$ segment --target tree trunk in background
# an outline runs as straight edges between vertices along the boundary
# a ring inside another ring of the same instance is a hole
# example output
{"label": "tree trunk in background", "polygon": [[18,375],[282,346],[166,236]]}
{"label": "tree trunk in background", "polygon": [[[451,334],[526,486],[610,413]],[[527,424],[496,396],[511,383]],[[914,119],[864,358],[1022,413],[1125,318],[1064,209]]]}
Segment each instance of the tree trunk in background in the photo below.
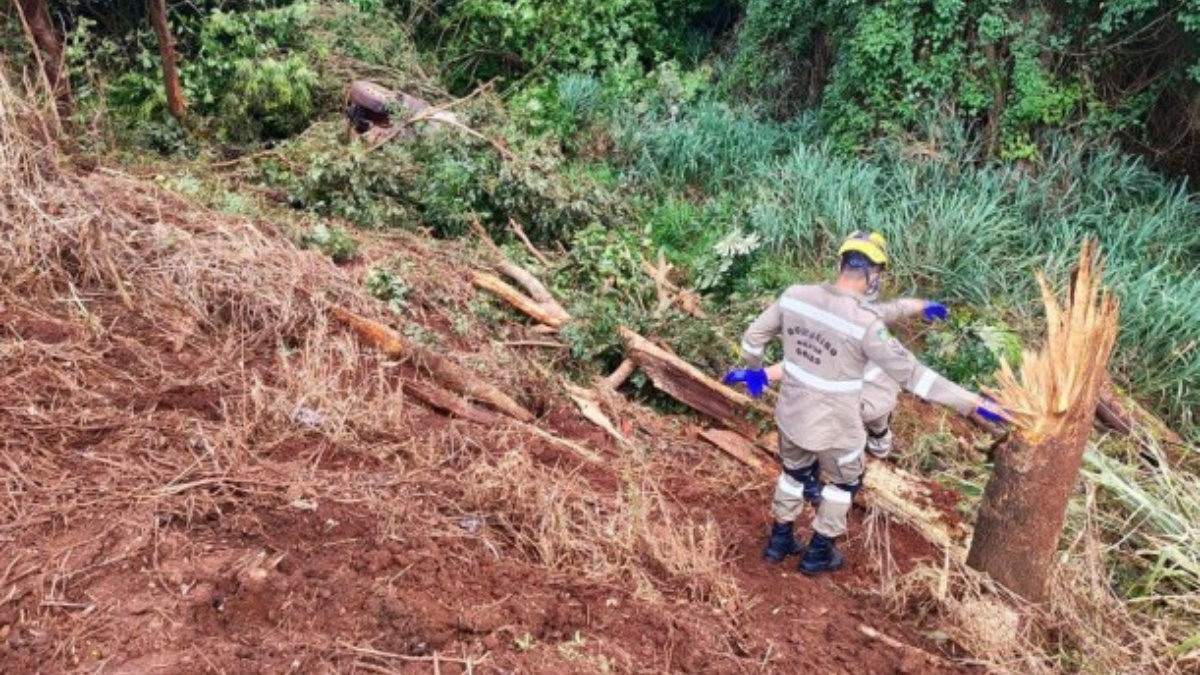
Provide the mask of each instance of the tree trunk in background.
{"label": "tree trunk in background", "polygon": [[992,477],[985,488],[967,561],[969,565],[984,572],[1011,591],[1034,603],[1047,600],[1069,499],[1075,485],[1117,329],[1118,303],[1100,284],[1100,264],[1093,269],[1093,248],[1089,242],[1083,246],[1078,271],[1066,308],[1060,308],[1041,274],[1037,275],[1046,308],[1048,330],[1047,343],[1039,353],[1025,352],[1019,381],[1005,363],[999,377],[998,400],[1014,416],[1014,439],[997,453]]}
{"label": "tree trunk in background", "polygon": [[157,35],[162,63],[166,96],[170,112],[182,125],[186,116],[186,105],[182,91],[176,65],[176,55],[173,41],[168,24],[165,0],[150,0],[150,11],[152,24]]}
{"label": "tree trunk in background", "polygon": [[56,32],[44,0],[15,0],[16,7],[21,14],[37,49],[41,52],[39,59],[48,85],[58,105],[60,116],[70,114],[71,100],[69,81],[65,74],[63,55],[63,45]]}

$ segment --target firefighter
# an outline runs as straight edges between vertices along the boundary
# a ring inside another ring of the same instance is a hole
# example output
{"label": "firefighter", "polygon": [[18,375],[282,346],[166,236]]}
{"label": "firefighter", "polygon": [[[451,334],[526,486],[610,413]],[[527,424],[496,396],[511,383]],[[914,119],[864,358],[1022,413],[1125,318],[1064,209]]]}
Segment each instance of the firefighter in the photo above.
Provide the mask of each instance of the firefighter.
{"label": "firefighter", "polygon": [[[726,382],[746,382],[752,394],[760,393],[768,379],[762,367],[763,348],[778,335],[784,346],[783,377],[776,413],[783,470],[777,482],[772,503],[773,526],[763,556],[769,562],[780,562],[789,555],[804,553],[798,570],[808,576],[841,568],[844,559],[834,542],[845,533],[852,499],[861,486],[867,437],[863,422],[862,400],[868,366],[873,364],[907,390],[924,399],[951,407],[965,415],[976,414],[995,424],[1004,419],[991,402],[954,384],[923,365],[887,330],[885,311],[869,301],[879,290],[888,259],[885,239],[878,233],[855,232],[839,247],[838,274],[834,283],[792,286],[754,321],[743,336],[741,347],[745,368],[728,373]],[[794,538],[793,527],[805,500],[817,507],[811,540],[806,548]]]}
{"label": "firefighter", "polygon": [[[877,459],[887,459],[893,447],[893,436],[890,426],[891,416],[897,405],[901,386],[895,379],[887,375],[876,365],[869,363],[864,372],[864,386],[861,402],[862,418],[867,436],[865,451]],[[910,299],[906,298],[887,303],[873,305],[887,325],[920,313],[929,321],[945,321],[948,317],[948,309],[942,304],[932,300]],[[779,382],[783,377],[784,371],[783,363],[777,363],[766,369],[767,383]]]}

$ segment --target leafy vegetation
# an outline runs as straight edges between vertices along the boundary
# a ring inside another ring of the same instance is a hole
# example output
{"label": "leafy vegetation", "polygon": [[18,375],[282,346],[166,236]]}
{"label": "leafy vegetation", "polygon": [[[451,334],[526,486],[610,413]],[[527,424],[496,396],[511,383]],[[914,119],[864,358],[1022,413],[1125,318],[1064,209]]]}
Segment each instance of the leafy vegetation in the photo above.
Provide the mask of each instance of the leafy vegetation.
{"label": "leafy vegetation", "polygon": [[[623,358],[616,330],[623,325],[669,342],[680,355],[714,374],[729,365],[745,324],[787,284],[827,279],[836,244],[848,231],[871,228],[887,235],[895,262],[886,294],[935,297],[951,304],[953,321],[920,331],[921,357],[953,379],[975,388],[986,386],[1001,360],[1015,362],[1040,321],[1033,270],[1068,266],[1082,238],[1097,237],[1108,261],[1105,278],[1122,300],[1121,330],[1110,372],[1191,441],[1200,438],[1200,203],[1186,183],[1159,171],[1195,175],[1194,113],[1200,66],[1196,45],[1200,11],[1192,1],[1058,2],[907,0],[883,3],[801,0],[552,2],[541,0],[365,0],[325,3],[199,0],[170,8],[190,116],[184,127],[167,116],[155,39],[138,4],[77,1],[50,3],[66,33],[67,58],[76,100],[74,121],[85,150],[121,152],[168,175],[162,184],[232,214],[260,215],[267,193],[313,226],[300,241],[341,262],[358,254],[353,229],[419,228],[439,237],[465,236],[477,221],[505,245],[513,221],[553,256],[540,271],[575,319],[562,329],[577,376],[607,373]],[[1101,491],[1110,530],[1131,522],[1131,538],[1113,542],[1112,583],[1156,608],[1195,587],[1195,559],[1185,550],[1195,485],[1175,474],[1148,472],[1135,455],[1105,443],[1087,457],[1087,479]],[[377,146],[347,139],[341,109],[345,84],[364,77],[448,105],[476,135],[431,125]],[[945,427],[917,441],[918,469],[951,472],[963,491],[978,491],[986,465],[959,459],[953,433]],[[660,257],[674,265],[671,280],[704,296],[707,319],[660,307],[655,285],[642,268]],[[369,292],[402,314],[415,279],[406,270],[377,265],[365,277]],[[499,320],[496,306],[475,300],[468,305],[480,321]],[[220,171],[197,171],[187,156],[225,160]],[[633,377],[634,392],[661,405],[643,378]],[[426,343],[438,338],[410,325],[410,337]],[[5,55],[24,44],[4,31]]]}

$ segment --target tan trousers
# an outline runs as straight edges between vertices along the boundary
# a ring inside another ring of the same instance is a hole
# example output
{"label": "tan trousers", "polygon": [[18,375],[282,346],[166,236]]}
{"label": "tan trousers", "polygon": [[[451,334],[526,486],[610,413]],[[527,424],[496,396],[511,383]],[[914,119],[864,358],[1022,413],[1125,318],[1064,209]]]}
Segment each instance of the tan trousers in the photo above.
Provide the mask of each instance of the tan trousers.
{"label": "tan trousers", "polygon": [[784,434],[780,433],[780,454],[785,470],[778,479],[772,504],[772,514],[777,522],[793,522],[799,516],[804,504],[803,482],[788,474],[819,467],[820,478],[828,482],[820,491],[821,500],[813,525],[815,531],[830,538],[845,534],[853,493],[840,486],[859,486],[865,466],[862,447],[843,450],[810,451],[795,444]]}
{"label": "tan trousers", "polygon": [[865,421],[864,424],[868,433],[867,450],[875,457],[882,459],[889,455],[893,447],[893,435],[890,428],[890,413],[880,417]]}

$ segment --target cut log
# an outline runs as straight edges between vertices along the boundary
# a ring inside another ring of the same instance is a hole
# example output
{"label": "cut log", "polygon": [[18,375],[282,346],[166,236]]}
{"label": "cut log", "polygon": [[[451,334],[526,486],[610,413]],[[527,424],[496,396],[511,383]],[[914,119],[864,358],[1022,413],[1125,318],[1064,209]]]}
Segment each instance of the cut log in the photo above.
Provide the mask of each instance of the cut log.
{"label": "cut log", "polygon": [[523,294],[518,290],[493,275],[477,271],[472,273],[472,283],[477,287],[495,294],[516,309],[538,322],[553,328],[558,328],[565,324],[570,317],[563,312],[557,313]]}
{"label": "cut log", "polygon": [[754,443],[744,437],[726,429],[705,429],[698,434],[704,439],[734,459],[762,474],[773,476],[778,473],[778,468],[762,456]]}
{"label": "cut log", "polygon": [[769,408],[707,376],[696,368],[629,329],[622,326],[620,333],[627,350],[627,356],[638,364],[651,378],[657,388],[690,407],[709,416],[724,426],[748,438],[755,438],[757,429],[750,413],[770,419],[773,413]]}
{"label": "cut log", "polygon": [[472,405],[466,401],[444,391],[405,380],[402,386],[404,392],[438,411],[485,426],[494,427],[503,423],[503,419],[497,415],[481,408]]}
{"label": "cut log", "polygon": [[469,398],[481,402],[510,417],[528,423],[535,419],[534,415],[496,387],[480,380],[478,376],[457,363],[407,339],[397,332],[376,322],[335,306],[330,311],[335,318],[353,328],[361,338],[375,346],[391,357],[408,361],[421,370],[433,376],[440,384]]}
{"label": "cut log", "polygon": [[524,288],[529,297],[550,313],[561,317],[563,323],[568,322],[571,318],[564,308],[557,302],[542,283],[530,272],[506,259],[503,259],[497,263],[497,269]]}
{"label": "cut log", "polygon": [[868,503],[919,532],[924,539],[950,552],[953,558],[960,561],[965,557],[965,545],[970,536],[969,528],[953,517],[948,517],[937,504],[931,491],[925,485],[923,479],[886,462],[871,459],[863,479],[865,489],[863,494]]}
{"label": "cut log", "polygon": [[1096,262],[1091,241],[1082,247],[1077,275],[1065,308],[1060,306],[1041,273],[1038,278],[1046,311],[1048,340],[1041,351],[1024,353],[1018,379],[1005,361],[998,377],[998,390],[992,394],[1011,415],[1015,426],[1011,441],[997,450],[992,477],[985,488],[967,561],[970,566],[984,572],[1010,590],[1032,602],[1046,601],[1070,494],[1074,488],[1097,406],[1097,399],[1117,332],[1118,302],[1100,283],[1102,264]]}
{"label": "cut log", "polygon": [[618,389],[636,370],[636,365],[631,359],[625,358],[611,374],[601,380],[600,384],[612,390]]}

